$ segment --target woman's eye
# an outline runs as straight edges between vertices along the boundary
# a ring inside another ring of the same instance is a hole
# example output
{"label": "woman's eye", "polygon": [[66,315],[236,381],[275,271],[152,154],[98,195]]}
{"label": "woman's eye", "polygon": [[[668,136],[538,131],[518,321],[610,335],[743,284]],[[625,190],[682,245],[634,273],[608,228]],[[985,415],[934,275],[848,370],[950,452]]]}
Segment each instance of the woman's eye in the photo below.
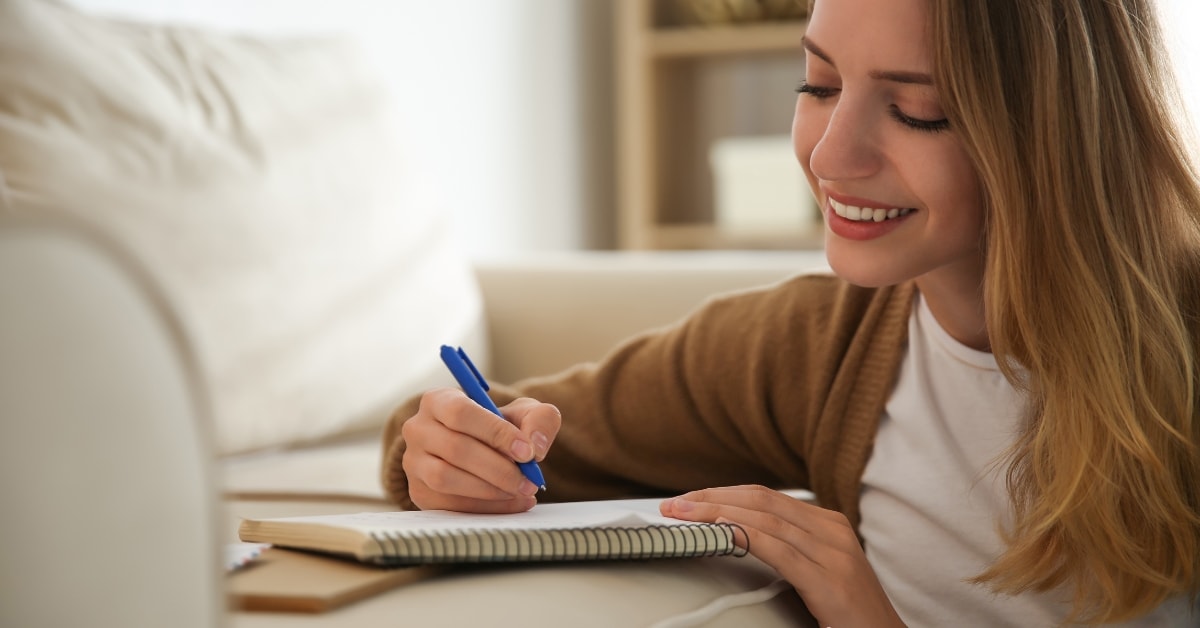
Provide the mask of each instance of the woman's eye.
{"label": "woman's eye", "polygon": [[949,128],[949,120],[945,119],[930,120],[912,117],[905,114],[895,105],[889,106],[889,113],[893,119],[910,128],[921,131],[938,133]]}
{"label": "woman's eye", "polygon": [[[895,104],[889,106],[888,113],[896,121],[912,129],[932,133],[943,131],[949,128],[949,120],[944,118],[933,120],[912,117],[902,112]],[[836,95],[841,91],[837,88],[813,85],[805,81],[799,84],[795,91],[799,94],[806,95],[821,100],[827,99]]]}
{"label": "woman's eye", "polygon": [[834,95],[839,91],[835,88],[812,85],[805,81],[800,83],[796,90],[798,94],[808,95],[818,99],[825,99]]}

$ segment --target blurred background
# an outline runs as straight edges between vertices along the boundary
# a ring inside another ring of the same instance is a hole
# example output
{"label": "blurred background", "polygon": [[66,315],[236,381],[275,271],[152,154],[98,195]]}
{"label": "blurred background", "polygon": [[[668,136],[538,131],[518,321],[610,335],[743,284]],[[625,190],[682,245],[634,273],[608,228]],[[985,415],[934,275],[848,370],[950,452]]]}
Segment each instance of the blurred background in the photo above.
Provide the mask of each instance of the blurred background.
{"label": "blurred background", "polygon": [[[431,210],[452,213],[475,258],[545,250],[606,249],[815,248],[815,219],[808,197],[785,142],[796,84],[802,75],[796,26],[757,24],[739,39],[686,39],[671,30],[686,20],[666,0],[458,0],[451,2],[388,0],[68,0],[85,9],[134,18],[172,21],[271,35],[347,33],[357,37],[393,88],[409,162],[404,167]],[[1200,112],[1200,42],[1187,30],[1200,22],[1200,5],[1190,0],[1159,0],[1190,110]],[[764,208],[761,190],[784,209]]]}
{"label": "blurred background", "polygon": [[[821,224],[787,141],[802,63],[803,0],[1,0],[0,6],[0,220],[0,311],[0,417],[0,452],[1,536],[21,541],[0,545],[0,625],[177,625],[188,616],[203,624],[224,591],[216,578],[215,539],[232,540],[238,517],[304,514],[389,506],[380,486],[380,431],[396,405],[433,385],[453,384],[435,354],[442,343],[466,347],[490,380],[509,383],[601,357],[624,337],[676,320],[711,296],[822,268]],[[1182,86],[1181,97],[1200,120],[1200,6],[1193,0],[1160,0]],[[334,42],[281,41],[327,35],[354,37],[392,98],[381,116],[377,84]],[[697,6],[781,7],[779,16],[687,12]],[[591,251],[721,251],[710,255],[630,255]],[[222,494],[221,522],[206,519],[215,483]],[[156,23],[132,28],[91,14]],[[206,30],[204,34],[157,27],[161,22]],[[87,513],[88,535],[77,534],[80,513]],[[170,620],[147,621],[150,606]],[[208,481],[210,457],[220,481]]]}

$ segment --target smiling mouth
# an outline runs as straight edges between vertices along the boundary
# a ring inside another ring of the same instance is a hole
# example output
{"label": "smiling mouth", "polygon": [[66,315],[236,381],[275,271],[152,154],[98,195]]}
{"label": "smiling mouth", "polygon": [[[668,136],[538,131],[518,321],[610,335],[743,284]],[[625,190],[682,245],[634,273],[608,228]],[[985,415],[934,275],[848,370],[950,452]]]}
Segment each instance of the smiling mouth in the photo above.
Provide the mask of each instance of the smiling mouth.
{"label": "smiling mouth", "polygon": [[880,222],[904,216],[914,211],[913,208],[875,208],[848,205],[829,198],[829,203],[835,214],[845,219],[858,222]]}

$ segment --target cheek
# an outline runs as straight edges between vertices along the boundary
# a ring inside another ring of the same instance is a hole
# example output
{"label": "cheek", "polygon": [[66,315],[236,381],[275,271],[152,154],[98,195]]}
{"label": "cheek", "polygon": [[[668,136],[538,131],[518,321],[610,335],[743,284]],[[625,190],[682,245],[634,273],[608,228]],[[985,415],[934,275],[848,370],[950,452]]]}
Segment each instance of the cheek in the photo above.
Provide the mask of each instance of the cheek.
{"label": "cheek", "polygon": [[943,209],[935,214],[941,219],[954,225],[948,227],[959,233],[959,238],[975,240],[983,230],[985,216],[982,187],[977,173],[964,151],[956,148],[945,152],[940,158],[932,162],[942,164],[942,167],[933,169],[922,168],[922,175],[926,180],[925,188],[934,191],[931,204]]}
{"label": "cheek", "polygon": [[981,226],[984,219],[982,184],[977,172],[965,152],[960,149],[955,156],[952,167],[948,169],[952,173],[948,176],[953,178],[954,184],[948,181],[946,185],[953,185],[954,192],[957,202],[963,206],[972,210],[968,212],[974,223]]}

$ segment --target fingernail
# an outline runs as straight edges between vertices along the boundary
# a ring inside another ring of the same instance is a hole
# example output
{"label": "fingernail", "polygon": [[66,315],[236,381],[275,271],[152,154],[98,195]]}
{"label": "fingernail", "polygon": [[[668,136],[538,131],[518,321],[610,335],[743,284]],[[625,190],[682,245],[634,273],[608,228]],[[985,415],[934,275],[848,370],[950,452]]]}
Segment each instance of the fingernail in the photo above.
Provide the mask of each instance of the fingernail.
{"label": "fingernail", "polygon": [[511,451],[515,459],[522,462],[530,460],[533,454],[533,451],[529,443],[522,440],[516,440],[511,447]]}
{"label": "fingernail", "polygon": [[525,496],[533,496],[538,492],[539,488],[530,481],[525,479],[519,488],[520,493]]}
{"label": "fingernail", "polygon": [[532,439],[537,455],[541,456],[545,454],[549,445],[549,439],[544,433],[536,432],[532,435]]}
{"label": "fingernail", "polygon": [[673,510],[680,512],[688,512],[692,510],[694,505],[692,502],[679,498],[673,499]]}

